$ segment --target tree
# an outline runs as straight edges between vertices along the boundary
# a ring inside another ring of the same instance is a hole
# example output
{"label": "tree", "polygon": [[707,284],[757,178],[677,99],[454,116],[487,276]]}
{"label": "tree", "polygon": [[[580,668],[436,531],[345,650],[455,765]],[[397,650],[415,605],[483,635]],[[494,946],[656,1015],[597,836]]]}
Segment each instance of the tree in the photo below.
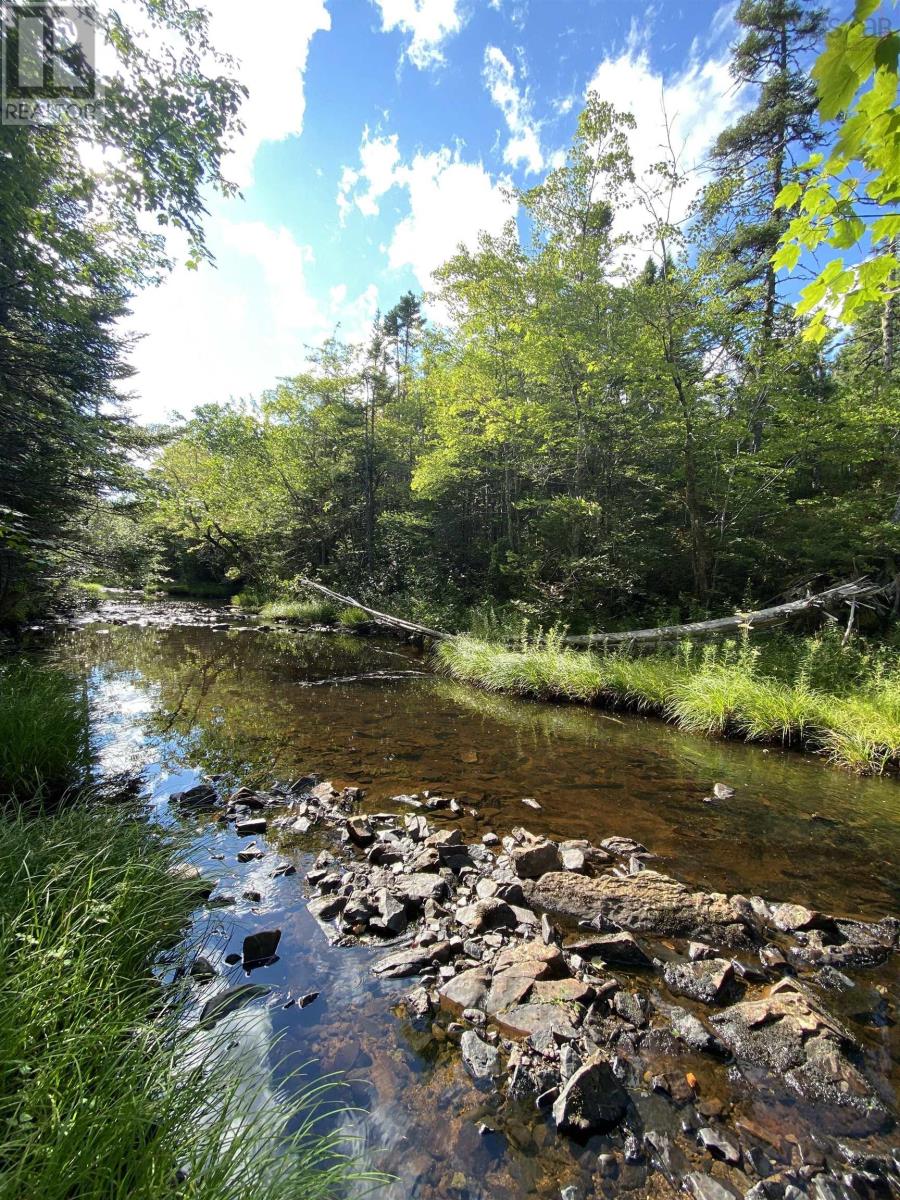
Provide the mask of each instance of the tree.
{"label": "tree", "polygon": [[817,344],[828,338],[830,313],[845,325],[855,322],[868,305],[879,305],[884,311],[884,359],[887,370],[892,368],[898,268],[897,238],[900,233],[900,216],[894,211],[900,201],[900,156],[896,153],[900,119],[897,108],[900,35],[884,18],[874,19],[879,0],[857,0],[852,18],[831,31],[813,70],[818,90],[818,108],[822,121],[840,120],[836,138],[827,153],[814,154],[805,165],[802,178],[787,182],[774,202],[777,211],[797,209],[772,260],[775,268],[795,269],[804,251],[814,252],[823,247],[854,253],[855,261],[846,262],[843,254],[836,254],[803,291],[797,314],[811,316],[803,335]]}
{"label": "tree", "polygon": [[705,204],[709,216],[720,225],[717,253],[724,262],[726,286],[740,307],[759,308],[761,315],[760,337],[767,343],[774,334],[777,303],[777,275],[770,258],[787,224],[786,216],[773,210],[775,198],[780,194],[799,153],[804,157],[819,139],[814,87],[807,73],[806,59],[824,31],[825,13],[802,0],[741,0],[734,17],[744,33],[733,49],[730,71],[737,85],[756,89],[756,105],[720,134],[711,155],[719,177],[706,193]]}
{"label": "tree", "polygon": [[[107,93],[93,125],[0,126],[0,422],[0,621],[23,615],[48,577],[68,571],[77,554],[76,515],[87,501],[119,482],[130,435],[121,408],[128,344],[118,324],[135,289],[158,278],[167,261],[161,238],[143,232],[138,209],[187,232],[194,260],[206,253],[201,230],[206,188],[231,188],[221,173],[221,157],[230,134],[235,131],[242,89],[226,75],[208,75],[200,59],[215,61],[206,38],[206,17],[179,0],[144,0],[148,18],[180,51],[152,56],[114,14],[101,29],[118,53],[120,70],[104,84]],[[85,166],[85,139],[109,152],[110,167],[98,173]],[[4,6],[5,34],[15,40],[18,5]]]}

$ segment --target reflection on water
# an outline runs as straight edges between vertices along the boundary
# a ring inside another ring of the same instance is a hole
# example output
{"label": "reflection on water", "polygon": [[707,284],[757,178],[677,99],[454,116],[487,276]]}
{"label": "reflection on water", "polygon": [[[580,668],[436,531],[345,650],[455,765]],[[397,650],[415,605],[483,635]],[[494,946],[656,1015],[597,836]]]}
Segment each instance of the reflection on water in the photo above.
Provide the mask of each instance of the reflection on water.
{"label": "reflection on water", "polygon": [[[477,804],[484,819],[499,826],[520,823],[555,836],[601,838],[615,832],[635,836],[651,847],[679,875],[725,890],[753,891],[873,918],[896,910],[900,881],[894,868],[900,848],[900,785],[893,779],[855,779],[808,756],[688,736],[656,720],[496,697],[424,673],[422,657],[395,644],[338,635],[175,628],[87,626],[61,634],[56,654],[90,672],[99,710],[113,719],[104,755],[115,766],[150,763],[157,795],[182,786],[186,769],[222,774],[231,781],[301,774],[312,770],[366,788],[369,802],[378,806],[395,794],[428,788]],[[717,779],[736,787],[733,799],[711,805],[702,802]],[[544,809],[529,812],[518,803],[523,796],[535,797]]]}
{"label": "reflection on water", "polygon": [[[182,625],[115,625],[101,621],[55,634],[53,655],[83,673],[91,684],[102,760],[109,769],[142,768],[161,816],[172,821],[165,798],[205,774],[223,775],[224,785],[295,777],[311,771],[367,789],[367,807],[385,807],[393,795],[431,789],[477,806],[477,817],[466,817],[470,835],[523,823],[558,838],[634,835],[661,857],[661,869],[717,889],[806,902],[846,915],[874,918],[897,911],[900,786],[895,780],[857,780],[800,755],[694,738],[650,719],[489,696],[428,674],[421,655],[396,643],[343,636]],[[272,868],[286,857],[307,865],[315,846],[273,847],[258,863],[238,864],[234,830],[200,820],[195,858],[236,903],[208,917],[204,953],[221,968],[220,979],[198,992],[198,1009],[221,985],[244,982],[243,968],[224,963],[250,930],[281,928],[278,962],[250,976],[272,989],[266,1001],[268,1026],[280,1040],[276,1054],[317,1061],[319,1071],[349,1072],[359,1113],[346,1118],[376,1164],[399,1174],[395,1197],[557,1195],[561,1183],[589,1183],[601,1138],[585,1149],[554,1137],[534,1112],[495,1114],[490,1100],[471,1086],[455,1051],[391,1012],[412,981],[374,981],[369,948],[331,948],[302,902],[303,874],[274,878]],[[717,779],[736,787],[734,799],[711,805],[702,802]],[[302,1009],[293,1001],[313,990],[320,998]],[[539,800],[540,812],[521,806],[525,796]],[[254,1028],[237,1014],[232,1020],[237,1031]]]}

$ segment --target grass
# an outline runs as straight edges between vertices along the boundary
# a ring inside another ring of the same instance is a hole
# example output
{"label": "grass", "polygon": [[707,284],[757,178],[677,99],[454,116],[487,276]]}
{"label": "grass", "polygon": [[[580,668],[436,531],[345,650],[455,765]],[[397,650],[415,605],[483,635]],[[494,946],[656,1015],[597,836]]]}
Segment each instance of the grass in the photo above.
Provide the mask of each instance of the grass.
{"label": "grass", "polygon": [[349,629],[356,629],[371,624],[373,619],[365,610],[354,606],[350,606],[341,608],[337,615],[337,622],[343,627]]}
{"label": "grass", "polygon": [[335,606],[329,600],[289,600],[273,601],[263,604],[260,610],[260,615],[263,619],[284,621],[301,624],[333,624],[337,615]]}
{"label": "grass", "polygon": [[826,755],[832,762],[863,774],[879,774],[900,764],[900,668],[892,651],[840,646],[834,636],[805,639],[773,639],[761,648],[729,642],[699,650],[691,645],[643,654],[620,651],[582,652],[564,647],[559,631],[530,638],[523,636],[516,648],[468,636],[441,643],[436,650],[440,668],[453,677],[498,692],[599,705],[626,707],[655,713],[691,732],[800,746]]}
{"label": "grass", "polygon": [[87,783],[91,762],[91,756],[86,697],[63,672],[40,669],[23,662],[0,667],[0,796],[22,805],[44,805],[57,802],[69,788],[77,788]]}
{"label": "grass", "polygon": [[[298,1079],[283,1080],[276,1095],[267,1069],[249,1081],[246,1060],[234,1055],[235,1036],[252,1017],[242,1012],[239,1024],[200,1029],[191,1019],[197,996],[188,969],[200,947],[185,937],[198,901],[197,883],[185,870],[186,846],[148,824],[131,804],[101,805],[83,783],[88,762],[88,710],[66,676],[22,666],[4,669],[0,682],[5,733],[13,732],[14,751],[0,732],[5,774],[0,815],[0,964],[5,998],[0,1008],[0,1199],[5,1200],[107,1200],[127,1197],[139,1200],[322,1200],[347,1194],[351,1181],[375,1185],[382,1177],[357,1170],[336,1127],[342,1108],[332,1080],[305,1087]],[[67,803],[48,809],[42,802],[64,782],[69,767]]]}

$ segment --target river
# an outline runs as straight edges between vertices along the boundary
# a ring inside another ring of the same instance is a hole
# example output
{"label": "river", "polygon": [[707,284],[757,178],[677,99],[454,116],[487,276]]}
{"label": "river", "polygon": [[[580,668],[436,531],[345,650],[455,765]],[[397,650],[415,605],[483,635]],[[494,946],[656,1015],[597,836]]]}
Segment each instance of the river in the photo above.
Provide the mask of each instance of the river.
{"label": "river", "polygon": [[[142,772],[148,800],[164,822],[180,821],[167,797],[212,775],[222,791],[249,781],[260,786],[314,772],[336,784],[363,787],[366,811],[402,809],[391,797],[426,791],[458,799],[466,812],[459,823],[471,840],[521,824],[555,839],[633,836],[658,855],[657,869],[707,889],[801,903],[844,916],[874,920],[899,911],[900,785],[895,779],[856,779],[811,756],[689,736],[651,718],[490,696],[431,674],[422,653],[395,640],[261,628],[253,620],[187,603],[108,603],[80,621],[32,636],[52,659],[83,676],[91,701],[102,770]],[[346,1071],[359,1112],[346,1120],[366,1158],[399,1177],[389,1194],[398,1197],[553,1197],[569,1184],[588,1194],[671,1194],[661,1174],[626,1170],[612,1183],[595,1171],[603,1137],[584,1147],[557,1137],[531,1107],[498,1106],[469,1080],[450,1041],[413,1026],[396,1007],[415,980],[378,981],[371,975],[372,948],[331,946],[304,903],[304,871],[324,842],[321,835],[282,841],[257,862],[237,863],[240,842],[231,826],[201,819],[187,823],[195,833],[195,860],[236,903],[198,913],[196,931],[221,975],[210,989],[244,981],[243,967],[224,961],[254,928],[281,928],[277,962],[252,973],[271,993],[236,1020],[253,1070],[271,1074],[273,1097],[284,1084],[277,1062],[289,1054],[315,1063],[310,1072]],[[891,1023],[864,1024],[857,1031],[889,1089],[897,1083],[898,1043]],[[786,1110],[746,1089],[733,1105],[760,1129],[776,1131]],[[650,1094],[643,1103],[648,1126],[677,1131],[683,1116]],[[703,803],[716,780],[736,789],[728,801]],[[879,973],[880,986],[896,989],[896,965]],[[296,864],[297,873],[272,877],[273,862]],[[320,996],[303,1008],[292,1001],[313,991]],[[524,796],[537,800],[540,810],[522,805]]]}

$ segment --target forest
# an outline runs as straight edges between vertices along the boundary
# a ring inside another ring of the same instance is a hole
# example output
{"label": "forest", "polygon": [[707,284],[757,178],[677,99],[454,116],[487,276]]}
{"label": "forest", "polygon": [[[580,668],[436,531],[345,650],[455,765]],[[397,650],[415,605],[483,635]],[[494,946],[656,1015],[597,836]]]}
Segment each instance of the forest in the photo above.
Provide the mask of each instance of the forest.
{"label": "forest", "polygon": [[[566,146],[504,195],[515,216],[457,247],[421,288],[398,287],[359,339],[338,322],[256,394],[203,397],[180,385],[166,420],[136,420],[133,309],[181,270],[215,272],[209,230],[220,202],[243,202],[231,154],[253,127],[253,75],[213,37],[223,0],[137,0],[123,13],[101,4],[91,18],[108,56],[101,102],[88,120],[0,120],[0,950],[7,995],[0,1011],[0,1199],[5,1200],[335,1200],[370,1194],[398,1200],[585,1200],[687,1194],[695,1200],[876,1200],[897,1192],[896,850],[900,753],[900,34],[877,0],[821,9],[813,0],[743,0],[710,18],[733,24],[728,85],[748,100],[698,163],[688,159],[662,94],[665,134],[648,169],[628,97],[582,88]],[[502,0],[464,12],[449,0],[433,45],[416,25],[434,1],[350,0],[339,16],[367,48],[388,32],[408,39],[392,77],[400,94],[469,21],[501,19]],[[24,74],[35,4],[0,9],[0,52]],[[80,43],[45,37],[45,65],[96,83]],[[192,354],[209,314],[190,311],[171,353]]]}
{"label": "forest", "polygon": [[[855,239],[874,237],[878,253],[838,278],[831,263],[816,281],[814,258],[799,245],[845,244],[847,217],[806,213],[792,190],[820,196],[810,163],[837,137],[841,118],[825,120],[807,65],[826,24],[816,9],[772,2],[742,6],[732,68],[734,79],[758,85],[756,105],[717,139],[699,190],[671,145],[649,174],[635,175],[629,144],[635,120],[602,96],[589,97],[564,164],[517,197],[521,220],[444,263],[429,301],[409,292],[376,318],[367,344],[346,344],[337,336],[297,354],[303,368],[257,397],[201,406],[181,425],[139,430],[104,410],[65,409],[57,418],[78,420],[83,468],[59,479],[74,522],[49,530],[56,566],[92,582],[150,587],[213,585],[261,599],[291,598],[293,578],[308,575],[385,601],[396,611],[462,628],[471,609],[486,605],[542,627],[623,628],[751,607],[801,588],[866,575],[895,581],[898,570],[898,396],[894,346],[898,316],[893,291],[889,182]],[[25,538],[43,546],[46,446],[22,444],[20,494],[9,497]],[[123,350],[106,329],[103,362],[108,396]],[[2,604],[8,613],[22,600],[7,549]],[[122,276],[102,280],[103,304],[124,303]],[[815,324],[826,306],[837,315],[843,304],[853,323]],[[97,393],[97,379],[70,381]],[[20,591],[33,595],[34,573]],[[798,260],[794,273],[775,265]]]}

